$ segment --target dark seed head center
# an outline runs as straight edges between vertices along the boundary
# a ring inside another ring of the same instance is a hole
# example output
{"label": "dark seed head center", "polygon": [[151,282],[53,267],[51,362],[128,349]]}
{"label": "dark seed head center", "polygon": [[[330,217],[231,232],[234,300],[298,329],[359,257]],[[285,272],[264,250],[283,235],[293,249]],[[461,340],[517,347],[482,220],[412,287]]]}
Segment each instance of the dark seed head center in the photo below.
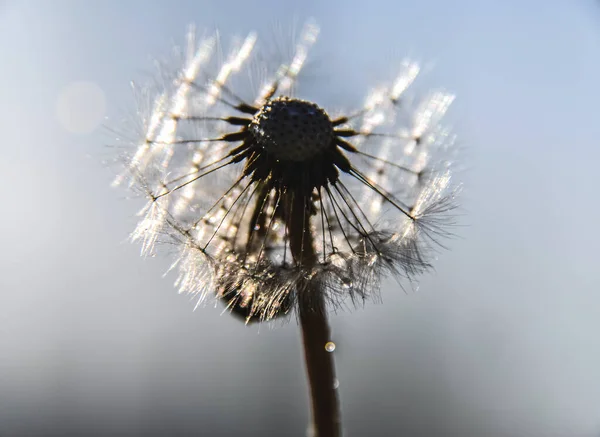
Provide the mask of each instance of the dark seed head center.
{"label": "dark seed head center", "polygon": [[299,162],[306,161],[325,151],[331,146],[334,134],[332,122],[326,112],[316,104],[307,101],[285,97],[278,97],[265,103],[255,116],[250,126],[250,130],[257,144],[278,160]]}

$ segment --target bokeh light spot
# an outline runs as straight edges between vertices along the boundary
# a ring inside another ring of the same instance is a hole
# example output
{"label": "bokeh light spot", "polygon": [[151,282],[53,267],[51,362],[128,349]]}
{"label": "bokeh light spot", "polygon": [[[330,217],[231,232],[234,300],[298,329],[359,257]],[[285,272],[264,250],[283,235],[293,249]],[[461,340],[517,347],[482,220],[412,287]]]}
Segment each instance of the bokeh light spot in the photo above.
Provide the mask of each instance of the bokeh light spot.
{"label": "bokeh light spot", "polygon": [[56,115],[61,126],[69,132],[81,134],[89,133],[96,129],[100,124],[105,114],[106,106],[105,94],[102,90],[96,83],[87,81],[77,81],[66,86],[60,93],[57,99],[56,106]]}

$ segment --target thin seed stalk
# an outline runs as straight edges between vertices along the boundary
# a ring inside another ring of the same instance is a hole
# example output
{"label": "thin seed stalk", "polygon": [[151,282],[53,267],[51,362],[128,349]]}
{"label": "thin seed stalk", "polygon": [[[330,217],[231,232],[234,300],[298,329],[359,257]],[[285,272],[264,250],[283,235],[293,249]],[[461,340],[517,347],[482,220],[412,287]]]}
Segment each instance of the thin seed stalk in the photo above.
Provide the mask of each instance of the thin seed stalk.
{"label": "thin seed stalk", "polygon": [[[315,437],[337,437],[341,435],[341,417],[337,390],[335,386],[335,368],[333,354],[326,350],[326,345],[331,339],[330,329],[328,321],[324,293],[318,281],[303,279],[304,283],[298,284],[299,289],[298,298],[298,309],[304,348],[305,363],[310,390],[310,395],[312,410],[312,424]],[[312,203],[309,197],[292,195],[290,213],[287,222],[289,233],[291,251],[295,260],[308,270],[312,269],[317,260],[310,230],[310,222]]]}

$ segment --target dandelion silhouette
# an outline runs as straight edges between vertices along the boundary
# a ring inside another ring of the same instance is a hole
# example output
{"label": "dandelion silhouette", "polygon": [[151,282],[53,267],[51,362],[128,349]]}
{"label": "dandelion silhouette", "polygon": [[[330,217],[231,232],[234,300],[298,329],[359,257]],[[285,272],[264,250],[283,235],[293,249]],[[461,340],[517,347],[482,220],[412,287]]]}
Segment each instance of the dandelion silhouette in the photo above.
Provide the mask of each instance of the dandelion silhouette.
{"label": "dandelion silhouette", "polygon": [[[454,138],[439,122],[454,98],[443,90],[429,93],[417,100],[406,93],[420,71],[417,63],[406,61],[394,83],[372,91],[362,109],[333,117],[319,105],[293,96],[296,82],[319,29],[311,22],[303,28],[291,58],[272,70],[260,60],[256,34],[235,42],[226,57],[218,54],[220,48],[218,36],[203,38],[195,48],[192,39],[181,71],[153,100],[153,107],[144,121],[144,138],[115,183],[125,182],[143,193],[148,201],[131,239],[141,241],[143,254],[153,253],[157,243],[172,243],[179,247],[177,284],[181,292],[197,294],[199,303],[212,294],[246,322],[267,321],[296,312],[302,328],[313,404],[314,428],[317,436],[339,435],[339,414],[332,357],[325,345],[330,343],[327,311],[349,300],[356,304],[378,294],[380,279],[389,274],[411,280],[430,268],[431,251],[450,223],[454,200],[449,154]],[[267,74],[263,85],[255,96],[245,96],[250,89],[239,73],[247,63]]]}

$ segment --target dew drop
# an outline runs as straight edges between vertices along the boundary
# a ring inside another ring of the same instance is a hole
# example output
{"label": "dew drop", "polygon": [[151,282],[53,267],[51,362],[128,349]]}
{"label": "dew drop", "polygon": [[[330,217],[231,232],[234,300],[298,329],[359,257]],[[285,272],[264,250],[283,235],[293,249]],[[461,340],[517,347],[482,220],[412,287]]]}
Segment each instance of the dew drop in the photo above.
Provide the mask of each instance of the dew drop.
{"label": "dew drop", "polygon": [[341,279],[342,287],[343,289],[348,290],[352,288],[353,287],[353,283],[351,279],[346,277]]}
{"label": "dew drop", "polygon": [[368,266],[371,267],[377,262],[378,258],[378,257],[375,253],[368,258]]}
{"label": "dew drop", "polygon": [[333,387],[334,389],[338,389],[340,384],[339,381],[339,379],[335,378],[334,380]]}
{"label": "dew drop", "polygon": [[334,351],[336,347],[335,343],[330,341],[325,344],[325,350],[328,352],[332,352]]}

